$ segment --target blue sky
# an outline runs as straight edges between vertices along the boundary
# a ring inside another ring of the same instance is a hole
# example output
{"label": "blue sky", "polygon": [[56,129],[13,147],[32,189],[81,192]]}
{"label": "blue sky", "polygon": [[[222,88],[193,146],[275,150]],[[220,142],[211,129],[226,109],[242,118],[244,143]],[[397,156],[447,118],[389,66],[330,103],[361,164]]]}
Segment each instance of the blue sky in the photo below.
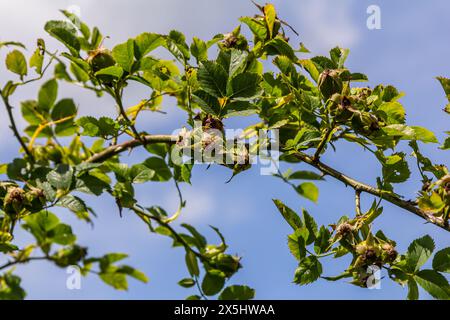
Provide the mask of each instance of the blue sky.
{"label": "blue sky", "polygon": [[[394,85],[407,94],[401,101],[406,109],[409,123],[432,128],[441,142],[450,125],[450,119],[441,112],[446,98],[434,76],[450,74],[450,44],[448,40],[450,3],[446,0],[412,1],[291,0],[274,2],[281,17],[299,31],[300,37],[290,36],[293,43],[302,41],[315,54],[326,54],[329,49],[337,45],[352,49],[347,64],[351,70],[368,74],[371,86],[381,83]],[[231,172],[221,167],[213,167],[205,172],[205,166],[197,166],[193,173],[192,186],[182,186],[187,205],[181,220],[193,224],[210,236],[215,237],[208,229],[209,224],[219,227],[228,240],[232,251],[242,255],[244,268],[231,282],[247,284],[255,288],[259,299],[403,299],[406,295],[406,290],[388,280],[382,282],[381,290],[360,289],[344,282],[332,283],[321,281],[302,287],[292,284],[296,261],[289,253],[286,243],[289,227],[279,216],[270,199],[278,198],[297,210],[305,206],[321,225],[332,223],[341,215],[354,215],[353,191],[330,179],[319,184],[320,196],[317,205],[300,198],[287,186],[273,177],[260,175],[258,168],[244,172],[228,184],[224,184]],[[105,196],[100,199],[85,197],[98,214],[94,228],[77,221],[66,210],[56,212],[64,222],[73,223],[81,244],[89,245],[92,256],[114,251],[129,253],[128,263],[144,271],[151,278],[148,285],[131,280],[129,292],[116,292],[94,277],[83,278],[81,290],[66,290],[66,271],[42,262],[17,267],[17,271],[22,277],[30,298],[79,299],[103,298],[110,299],[147,299],[182,298],[196,291],[179,288],[175,283],[186,275],[182,249],[171,249],[169,240],[148,233],[146,227],[130,214],[119,217],[113,201]],[[166,33],[172,29],[182,30],[190,40],[194,35],[206,40],[218,33],[229,32],[237,23],[238,16],[255,14],[255,9],[250,1],[227,0],[95,1],[30,1],[0,1],[0,40],[19,40],[32,48],[37,37],[48,39],[48,48],[57,45],[47,37],[42,27],[48,19],[61,18],[57,10],[75,5],[81,9],[81,18],[90,25],[96,25],[111,38],[104,43],[112,46],[144,31]],[[385,210],[374,229],[381,228],[398,243],[399,251],[404,251],[412,240],[425,234],[431,234],[439,249],[450,244],[448,234],[389,204],[384,204]],[[329,152],[323,157],[325,162],[365,182],[373,184],[380,171],[379,165],[369,155],[352,145],[341,143],[336,153]],[[99,100],[94,95],[74,87],[61,86],[59,97],[75,97],[81,114],[111,115],[114,110],[113,102],[106,97]],[[167,115],[150,114],[138,124],[144,130],[155,133],[170,133],[184,124],[186,116],[169,101],[164,104]],[[160,205],[170,210],[176,209],[176,191],[171,184],[147,184],[138,188],[137,196],[146,205]],[[17,153],[17,146],[5,123],[4,110],[0,114],[0,163],[10,161]],[[381,7],[382,30],[367,30],[367,7],[373,4]],[[426,145],[423,150],[437,162],[448,163],[448,152],[438,150],[435,145]],[[415,173],[410,183],[398,185],[398,191],[412,198],[419,185],[419,177]],[[343,259],[324,264],[326,275],[336,275],[344,269],[349,260]],[[127,104],[133,105],[148,93],[141,88],[131,87],[125,98]],[[13,103],[37,96],[36,86],[17,91]],[[226,123],[228,128],[241,128],[253,119],[236,119]],[[130,163],[145,159],[146,153],[136,151],[126,160]],[[1,65],[0,70],[1,84],[11,77]],[[24,244],[31,239],[24,233],[17,236]],[[373,199],[363,196],[363,205],[366,209]],[[309,169],[300,163],[295,169]]]}

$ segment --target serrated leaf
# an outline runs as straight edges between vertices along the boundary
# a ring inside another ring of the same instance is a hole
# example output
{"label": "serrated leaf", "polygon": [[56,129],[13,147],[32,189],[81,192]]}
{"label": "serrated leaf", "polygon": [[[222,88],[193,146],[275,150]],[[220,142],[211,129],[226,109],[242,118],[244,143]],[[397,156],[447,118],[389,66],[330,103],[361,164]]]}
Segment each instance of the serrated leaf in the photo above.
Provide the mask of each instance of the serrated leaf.
{"label": "serrated leaf", "polygon": [[73,56],[79,56],[80,47],[81,47],[79,40],[77,37],[77,30],[69,23],[65,21],[59,21],[51,20],[53,21],[48,21],[45,25],[44,29],[52,36],[64,44],[70,51]]}
{"label": "serrated leaf", "polygon": [[417,239],[412,242],[408,248],[406,256],[407,265],[412,272],[416,272],[421,269],[419,268],[424,265],[431,255],[434,250],[435,246],[433,239],[428,235]]}
{"label": "serrated leaf", "polygon": [[118,45],[114,47],[112,51],[112,55],[115,60],[125,71],[130,72],[134,62],[134,42],[131,38],[126,42]]}
{"label": "serrated leaf", "polygon": [[301,259],[305,258],[307,252],[306,251],[306,242],[308,239],[310,234],[308,229],[304,227],[303,227],[299,229],[298,229],[292,234],[288,236],[288,247],[291,253],[296,259],[300,261]]}
{"label": "serrated leaf", "polygon": [[433,270],[423,270],[414,275],[414,278],[420,286],[426,290],[430,295],[437,299],[441,299],[446,300],[450,299],[450,288],[449,284],[447,280],[444,276],[437,272]]}
{"label": "serrated leaf", "polygon": [[118,66],[111,66],[100,70],[95,73],[96,76],[103,75],[107,75],[112,76],[119,79],[121,78],[124,72],[123,68]]}
{"label": "serrated leaf", "polygon": [[6,56],[6,60],[5,61],[7,69],[12,72],[17,74],[21,77],[27,75],[27,63],[25,57],[21,51],[17,50],[13,50]]}
{"label": "serrated leaf", "polygon": [[436,253],[433,259],[433,269],[436,271],[450,273],[450,247],[441,250]]}
{"label": "serrated leaf", "polygon": [[418,286],[417,283],[414,279],[415,278],[409,278],[407,284],[408,282],[408,292],[407,299],[410,300],[418,300],[419,296]]}
{"label": "serrated leaf", "polygon": [[267,37],[267,29],[265,25],[261,22],[249,17],[241,17],[239,20],[247,25],[255,36],[257,38],[261,40],[265,40]]}
{"label": "serrated leaf", "polygon": [[200,272],[198,264],[197,258],[193,252],[189,250],[189,251],[186,252],[185,258],[185,262],[189,272],[191,276],[199,276]]}
{"label": "serrated leaf", "polygon": [[202,89],[209,94],[217,98],[226,97],[227,81],[228,77],[226,72],[221,65],[214,62],[208,61],[203,61],[198,71],[197,76],[200,85]]}
{"label": "serrated leaf", "polygon": [[311,283],[315,281],[319,278],[322,273],[322,266],[320,262],[317,258],[313,256],[308,257],[303,259],[300,263],[298,267],[295,272],[294,283],[304,285]]}
{"label": "serrated leaf", "polygon": [[258,74],[252,73],[241,73],[236,76],[231,80],[230,84],[230,88],[226,94],[231,98],[251,98],[255,96],[259,93],[259,84],[262,78]]}
{"label": "serrated leaf", "polygon": [[135,38],[135,55],[138,60],[145,56],[152,51],[160,46],[162,46],[165,42],[163,37],[162,36],[158,34],[145,32],[141,34]]}
{"label": "serrated leaf", "polygon": [[387,124],[404,124],[405,122],[405,111],[403,107],[400,103],[396,102],[387,102],[380,105],[377,110],[377,114],[378,114],[384,119]]}
{"label": "serrated leaf", "polygon": [[254,298],[255,296],[255,290],[247,286],[239,285],[235,285],[227,287],[223,290],[218,299],[221,300],[250,300]]}
{"label": "serrated leaf", "polygon": [[300,217],[291,209],[284,204],[279,200],[275,199],[272,200],[276,206],[283,217],[293,229],[294,231],[302,227],[303,226],[303,222],[302,222]]}
{"label": "serrated leaf", "polygon": [[225,283],[225,276],[221,271],[217,270],[209,270],[205,276],[201,285],[203,293],[208,296],[213,296],[221,291]]}
{"label": "serrated leaf", "polygon": [[39,91],[38,98],[38,102],[39,108],[49,111],[53,106],[56,101],[57,96],[58,92],[58,84],[56,80],[55,79],[51,79],[43,84],[40,89]]}
{"label": "serrated leaf", "polygon": [[266,22],[269,32],[270,38],[274,37],[273,36],[273,33],[274,25],[276,18],[276,11],[274,5],[270,4],[266,4],[263,9]]}

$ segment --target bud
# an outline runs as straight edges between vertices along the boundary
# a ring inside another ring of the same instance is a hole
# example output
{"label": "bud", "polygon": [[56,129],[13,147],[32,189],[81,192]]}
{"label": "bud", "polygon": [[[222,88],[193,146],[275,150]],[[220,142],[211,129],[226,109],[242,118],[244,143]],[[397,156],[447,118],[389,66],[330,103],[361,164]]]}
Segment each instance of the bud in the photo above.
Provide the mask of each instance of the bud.
{"label": "bud", "polygon": [[223,45],[227,48],[232,48],[236,46],[238,39],[233,33],[226,33],[228,34],[224,34]]}
{"label": "bud", "polygon": [[9,232],[1,231],[0,232],[0,242],[8,242],[12,240],[13,238],[13,237]]}
{"label": "bud", "polygon": [[382,253],[383,261],[385,261],[389,263],[394,262],[398,255],[398,253],[392,245],[388,243],[386,243],[382,245],[382,249],[383,251]]}
{"label": "bud", "polygon": [[24,190],[18,187],[11,187],[13,188],[9,188],[7,193],[4,199],[4,211],[8,214],[18,214],[23,208],[25,201],[25,194]]}
{"label": "bud", "polygon": [[42,210],[43,207],[46,203],[46,198],[43,190],[41,189],[32,187],[26,194],[26,197],[30,206],[29,210],[36,212]]}
{"label": "bud", "polygon": [[229,277],[236,273],[241,267],[240,261],[240,257],[234,256],[227,254],[221,253],[212,259],[212,262],[215,268],[224,272],[227,277]]}
{"label": "bud", "polygon": [[337,226],[336,230],[336,234],[342,237],[344,237],[351,233],[354,229],[354,227],[350,224],[348,222],[344,222]]}
{"label": "bud", "polygon": [[109,67],[114,66],[116,62],[112,55],[111,51],[101,46],[95,50],[89,51],[87,61],[91,66],[94,73],[102,69]]}
{"label": "bud", "polygon": [[318,85],[319,89],[326,100],[328,100],[332,95],[337,93],[341,93],[343,89],[343,85],[342,81],[339,76],[339,73],[335,70],[327,69],[321,73],[318,80]]}

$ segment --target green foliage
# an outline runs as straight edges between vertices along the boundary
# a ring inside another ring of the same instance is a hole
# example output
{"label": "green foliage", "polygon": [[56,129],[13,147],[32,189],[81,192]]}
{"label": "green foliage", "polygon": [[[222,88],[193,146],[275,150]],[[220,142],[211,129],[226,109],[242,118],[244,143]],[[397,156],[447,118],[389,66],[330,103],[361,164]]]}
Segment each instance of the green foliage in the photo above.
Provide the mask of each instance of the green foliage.
{"label": "green foliage", "polygon": [[[0,253],[8,256],[10,262],[0,266],[0,299],[24,299],[25,293],[11,267],[35,260],[45,260],[59,267],[78,266],[84,275],[94,274],[116,290],[128,290],[128,278],[148,283],[147,275],[128,265],[118,264],[128,255],[120,253],[109,253],[99,257],[89,256],[87,248],[80,246],[71,226],[61,222],[59,217],[50,211],[55,207],[63,207],[87,223],[95,223],[95,214],[83,198],[84,194],[114,198],[120,214],[125,210],[134,214],[147,226],[150,234],[166,236],[172,241],[172,247],[184,250],[187,277],[178,282],[179,286],[199,292],[187,298],[193,300],[215,297],[224,300],[254,299],[255,291],[248,286],[229,283],[242,266],[240,257],[232,254],[221,232],[212,226],[220,241],[217,245],[190,224],[176,224],[186,204],[179,184],[190,183],[194,161],[176,162],[174,157],[190,138],[200,138],[200,150],[205,151],[213,142],[226,145],[226,138],[208,132],[212,129],[222,133],[228,117],[255,115],[260,120],[244,130],[244,137],[252,137],[258,129],[279,129],[280,161],[295,167],[274,175],[290,186],[300,196],[315,203],[320,199],[317,183],[337,179],[355,190],[355,212],[327,225],[318,225],[313,210],[298,214],[278,199],[272,200],[282,217],[292,229],[287,238],[288,249],[297,262],[293,282],[301,286],[320,280],[335,281],[348,278],[351,284],[367,288],[371,267],[384,268],[391,280],[408,287],[407,299],[419,299],[419,286],[436,299],[450,299],[450,292],[447,275],[450,269],[450,248],[441,249],[432,257],[435,248],[434,240],[429,236],[413,240],[405,254],[397,253],[396,244],[381,231],[373,233],[375,221],[383,213],[382,200],[389,202],[449,231],[450,201],[450,175],[446,166],[435,164],[420,151],[421,143],[438,144],[435,134],[427,128],[409,124],[401,99],[403,94],[391,85],[378,85],[373,88],[354,85],[368,80],[367,75],[349,70],[345,64],[350,50],[337,47],[331,49],[328,56],[312,56],[303,44],[297,49],[291,45],[285,31],[286,23],[280,20],[273,5],[258,6],[259,15],[239,18],[241,25],[230,32],[205,40],[194,37],[189,44],[181,31],[173,30],[166,34],[144,33],[109,48],[103,46],[103,35],[97,27],[91,28],[72,13],[61,11],[66,20],[46,22],[44,30],[62,44],[64,53],[53,55],[41,38],[28,58],[22,44],[14,41],[0,42],[0,49],[14,47],[5,57],[6,68],[16,75],[1,87],[0,94],[15,137],[20,145],[22,156],[0,166]],[[321,156],[342,141],[353,143],[370,152],[381,167],[376,186],[365,185],[321,162]],[[172,97],[186,114],[186,126],[179,135],[151,135],[137,127],[143,112],[160,112],[167,96]],[[78,117],[77,102],[69,98],[58,98],[59,88],[63,81],[93,92],[100,98],[105,95],[113,99],[117,113],[115,117]],[[174,182],[179,194],[178,210],[170,215],[160,206],[142,207],[135,193],[136,184],[161,183]],[[18,87],[37,81],[42,81],[36,98],[20,102],[21,115],[27,124],[23,135],[17,127],[10,100]],[[251,168],[250,153],[252,146],[245,143],[241,146],[224,147],[219,154],[231,157],[233,162],[221,165],[232,170],[232,177]],[[414,167],[410,166],[411,158],[416,162],[423,185],[417,186],[417,199],[407,201],[396,192],[396,185],[412,181]],[[149,95],[132,106],[124,105],[123,97],[132,82],[147,89]],[[323,258],[337,259],[344,256],[348,257],[348,267],[338,276],[327,276]],[[121,153],[139,147],[150,154],[143,162],[126,164]],[[17,245],[14,235],[18,223],[33,236],[35,241],[24,247]],[[361,193],[368,193],[376,198],[367,213],[361,211]],[[450,103],[450,80],[444,77],[438,78]],[[173,58],[164,59],[151,55],[155,49],[165,50]],[[241,27],[248,27],[253,37],[250,41],[241,32]],[[309,171],[296,166],[311,165],[317,171]],[[450,149],[450,137],[439,148]],[[432,258],[432,268],[424,269]],[[55,62],[53,73],[47,70]],[[449,104],[443,110],[450,113]]]}

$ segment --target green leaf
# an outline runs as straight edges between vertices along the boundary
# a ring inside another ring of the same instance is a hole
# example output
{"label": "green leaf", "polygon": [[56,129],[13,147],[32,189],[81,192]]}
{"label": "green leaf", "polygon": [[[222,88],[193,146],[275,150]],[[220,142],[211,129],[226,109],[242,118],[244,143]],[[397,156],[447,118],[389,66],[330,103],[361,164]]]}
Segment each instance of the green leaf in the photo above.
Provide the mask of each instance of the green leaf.
{"label": "green leaf", "polygon": [[311,182],[304,182],[296,187],[296,191],[302,196],[316,203],[318,199],[319,195],[319,191],[315,184]]}
{"label": "green leaf", "polygon": [[201,285],[203,293],[208,296],[212,296],[220,292],[222,289],[225,283],[225,276],[221,271],[217,270],[209,270],[205,276],[203,280]]}
{"label": "green leaf", "polygon": [[31,68],[35,68],[35,70],[37,74],[41,74],[42,73],[42,69],[44,58],[44,57],[41,53],[41,51],[38,47],[34,52],[29,61],[29,64]]}
{"label": "green leaf", "polygon": [[197,258],[193,252],[189,250],[189,251],[186,252],[185,261],[186,265],[191,276],[199,276],[200,272],[198,264]]}
{"label": "green leaf", "polygon": [[236,76],[231,80],[230,87],[228,91],[228,95],[232,98],[252,98],[256,96],[259,92],[259,85],[261,81],[261,77],[255,73],[241,73]]}
{"label": "green leaf", "polygon": [[320,174],[310,171],[297,171],[287,175],[286,178],[290,180],[324,180],[323,176]]}
{"label": "green leaf", "polygon": [[423,270],[414,275],[414,278],[420,286],[426,290],[430,295],[437,299],[441,299],[446,300],[450,299],[450,288],[449,284],[447,280],[444,276],[437,272],[433,270]]}
{"label": "green leaf", "polygon": [[235,285],[227,287],[223,290],[218,299],[221,300],[250,300],[254,298],[255,296],[255,290],[247,286],[241,285]]}
{"label": "green leaf", "polygon": [[136,184],[140,183],[144,183],[148,181],[151,181],[155,175],[155,171],[149,168],[143,164],[136,164],[138,165],[133,165],[130,169],[130,174],[131,182]]}
{"label": "green leaf", "polygon": [[437,252],[434,257],[433,260],[433,269],[436,271],[450,273],[450,247],[448,247]]}
{"label": "green leaf", "polygon": [[21,77],[27,75],[27,63],[25,57],[21,51],[17,50],[12,50],[6,57],[6,61],[5,59],[7,69],[12,72],[17,74]]}
{"label": "green leaf", "polygon": [[265,48],[268,54],[271,55],[280,55],[285,56],[292,60],[292,61],[297,62],[297,57],[293,49],[286,41],[278,37],[273,39],[266,43]]}
{"label": "green leaf", "polygon": [[223,118],[227,118],[241,116],[241,117],[246,116],[250,116],[258,112],[258,106],[246,101],[237,100],[227,104],[226,105],[222,111]]}
{"label": "green leaf", "polygon": [[207,60],[208,58],[207,50],[208,50],[206,43],[202,40],[196,37],[194,37],[192,43],[190,47],[191,54],[196,58],[197,62],[198,63]]}
{"label": "green leaf", "polygon": [[314,242],[316,238],[316,236],[318,232],[318,228],[317,224],[312,216],[304,209],[302,209],[303,218],[303,222],[305,226],[308,230],[309,232],[309,236],[307,240],[306,239],[306,244],[308,245]]}
{"label": "green leaf", "polygon": [[52,120],[57,121],[57,120],[66,119],[62,122],[57,124],[55,128],[55,133],[59,136],[70,136],[74,134],[77,129],[74,123],[74,119],[77,113],[77,109],[72,99],[62,99],[57,103],[53,109],[51,114]]}
{"label": "green leaf", "polygon": [[443,88],[449,102],[450,102],[450,80],[449,78],[441,77],[437,77],[438,82],[439,81]]}
{"label": "green leaf", "polygon": [[408,292],[407,299],[410,300],[418,300],[419,296],[418,286],[416,281],[412,277],[408,279]]}
{"label": "green leaf", "polygon": [[81,32],[86,40],[88,40],[90,37],[91,33],[89,28],[85,23],[81,21],[79,17],[75,14],[66,10],[61,10],[61,11]]}
{"label": "green leaf", "polygon": [[21,112],[23,117],[29,124],[34,125],[39,125],[41,122],[40,111],[39,113],[37,101],[33,100],[26,100],[21,102]]}
{"label": "green leaf", "polygon": [[112,51],[112,55],[113,57],[116,61],[125,71],[130,72],[132,68],[134,60],[134,42],[131,38],[126,42],[118,45],[114,47]]}
{"label": "green leaf", "polygon": [[266,4],[263,9],[267,26],[269,31],[269,35],[271,39],[273,37],[273,33],[274,25],[276,18],[276,11],[274,5],[270,4]]}
{"label": "green leaf", "polygon": [[433,132],[425,128],[416,126],[408,126],[401,124],[393,124],[385,126],[381,129],[386,135],[399,138],[403,140],[414,140],[421,141],[425,143],[437,143],[438,141]]}
{"label": "green leaf", "polygon": [[206,247],[207,243],[207,242],[204,236],[199,233],[194,227],[188,224],[184,223],[180,225],[188,230],[192,235],[194,237],[196,246],[201,250],[202,250]]}
{"label": "green leaf", "polygon": [[379,114],[384,121],[388,124],[404,124],[405,122],[405,111],[403,107],[400,103],[396,102],[386,102],[379,106],[377,110],[377,114]]}
{"label": "green leaf", "polygon": [[19,249],[17,246],[10,243],[3,242],[1,243],[0,244],[0,252],[5,253],[7,253],[15,251]]}
{"label": "green leaf", "polygon": [[181,280],[177,283],[181,286],[185,288],[189,288],[194,286],[195,284],[195,280],[191,278],[185,278]]}
{"label": "green leaf", "polygon": [[100,70],[95,73],[96,76],[103,75],[107,75],[112,76],[119,79],[121,78],[124,72],[123,68],[118,66],[111,66]]}
{"label": "green leaf", "polygon": [[147,54],[160,46],[162,46],[165,42],[163,37],[162,36],[158,34],[145,32],[141,34],[135,38],[135,55],[138,60],[147,55]]}
{"label": "green leaf", "polygon": [[300,217],[291,209],[284,204],[279,200],[278,199],[274,199],[272,200],[276,206],[283,217],[293,229],[294,231],[302,227],[304,225],[303,224]]}
{"label": "green leaf", "polygon": [[66,208],[70,210],[81,218],[85,220],[89,220],[87,216],[87,209],[86,205],[83,200],[71,194],[69,194],[59,199],[57,205]]}
{"label": "green leaf", "polygon": [[202,90],[198,90],[193,93],[194,102],[206,113],[214,115],[218,117],[220,116],[221,112],[221,107],[219,103],[217,98]]}
{"label": "green leaf", "polygon": [[77,113],[77,109],[73,100],[74,99],[61,99],[55,106],[52,111],[51,116],[52,120],[55,121],[72,116],[75,116]]}
{"label": "green leaf", "polygon": [[329,241],[331,237],[331,233],[325,226],[321,226],[314,243],[314,250],[316,254],[320,254],[325,253],[328,248],[330,247],[330,243]]}
{"label": "green leaf", "polygon": [[76,236],[73,234],[71,226],[64,224],[59,224],[48,233],[48,237],[52,239],[52,241],[58,244],[63,245],[68,245],[73,244],[76,240]]}
{"label": "green leaf", "polygon": [[244,23],[249,27],[251,31],[255,36],[257,38],[261,40],[265,40],[267,37],[267,29],[265,25],[261,22],[255,19],[248,17],[242,17],[238,20]]}
{"label": "green leaf", "polygon": [[227,82],[228,78],[226,71],[224,70],[222,66],[214,62],[208,61],[203,61],[199,67],[197,75],[199,83],[202,89],[209,94],[213,96],[218,98],[222,97],[226,97]]}
{"label": "green leaf", "polygon": [[425,210],[432,213],[437,213],[443,210],[446,204],[442,198],[437,192],[433,191],[431,195],[425,194],[418,198],[418,205],[420,209]]}
{"label": "green leaf", "polygon": [[406,259],[408,267],[412,272],[416,272],[420,270],[420,267],[424,265],[425,263],[430,257],[435,248],[434,240],[428,235],[423,237],[415,240],[411,243],[409,247],[406,255]]}
{"label": "green leaf", "polygon": [[298,61],[303,68],[308,72],[313,80],[317,83],[320,75],[320,73],[317,68],[313,61],[312,61],[309,59],[303,59],[305,60],[300,60]]}
{"label": "green leaf", "polygon": [[81,47],[80,43],[77,37],[77,30],[69,23],[65,21],[55,21],[53,20],[46,23],[44,28],[50,35],[58,40],[64,44],[70,51],[73,56],[79,56],[80,47]]}
{"label": "green leaf", "polygon": [[306,251],[306,241],[308,240],[309,236],[309,231],[307,228],[303,227],[298,229],[294,232],[294,233],[288,236],[288,247],[291,253],[296,259],[300,261],[301,259],[305,258],[307,252]]}
{"label": "green leaf", "polygon": [[162,182],[170,180],[172,178],[172,174],[169,168],[164,160],[160,158],[156,157],[153,157],[146,159],[143,163],[147,168],[152,169],[155,173],[153,177],[152,176],[152,181],[160,181]]}
{"label": "green leaf", "polygon": [[99,277],[102,280],[107,284],[113,287],[114,289],[119,290],[128,290],[128,284],[125,273],[115,272],[107,272],[105,273],[100,273]]}
{"label": "green leaf", "polygon": [[301,261],[298,267],[295,272],[294,283],[301,285],[305,285],[311,283],[315,281],[319,278],[322,273],[322,266],[320,262],[317,258],[313,256],[309,256]]}
{"label": "green leaf", "polygon": [[41,108],[47,111],[49,111],[53,106],[56,101],[57,96],[58,92],[58,84],[56,80],[55,79],[51,79],[43,84],[39,90],[38,99],[39,108]]}
{"label": "green leaf", "polygon": [[395,183],[399,183],[404,182],[408,180],[411,174],[409,168],[408,163],[405,159],[405,153],[397,153],[390,156],[384,157],[383,158],[379,157],[383,165],[382,169],[383,177],[386,182]]}
{"label": "green leaf", "polygon": [[94,137],[104,137],[115,136],[120,128],[120,126],[117,122],[110,118],[104,117],[97,119],[93,117],[88,116],[86,117],[81,117],[76,121],[77,125],[84,129],[82,135]]}
{"label": "green leaf", "polygon": [[123,265],[118,267],[117,272],[122,273],[131,277],[135,279],[144,283],[148,283],[149,280],[147,276],[142,272],[141,271],[134,268],[126,265]]}
{"label": "green leaf", "polygon": [[3,284],[0,288],[0,300],[22,300],[26,297],[26,293],[20,286],[21,282],[21,278],[13,274],[9,271],[0,276],[0,282]]}
{"label": "green leaf", "polygon": [[247,63],[248,53],[237,49],[233,49],[220,52],[217,59],[217,63],[221,65],[227,73],[230,80],[236,75],[241,73],[245,70]]}
{"label": "green leaf", "polygon": [[185,182],[190,184],[191,183],[190,178],[191,180],[191,173],[193,166],[193,164],[186,163],[179,166],[178,165],[174,165],[173,168],[174,174],[174,178],[179,182]]}
{"label": "green leaf", "polygon": [[69,190],[72,183],[73,174],[73,170],[70,166],[61,164],[62,165],[58,165],[56,169],[47,174],[47,179],[50,184],[54,187],[59,190]]}
{"label": "green leaf", "polygon": [[344,68],[344,65],[349,53],[349,51],[348,49],[344,49],[339,47],[336,47],[331,50],[330,51],[330,55],[331,59],[336,65],[338,69],[340,69]]}
{"label": "green leaf", "polygon": [[189,48],[186,42],[186,38],[185,38],[184,34],[179,31],[175,30],[171,30],[169,33],[168,37],[166,39],[166,46],[169,51],[182,63],[190,59],[190,55]]}

